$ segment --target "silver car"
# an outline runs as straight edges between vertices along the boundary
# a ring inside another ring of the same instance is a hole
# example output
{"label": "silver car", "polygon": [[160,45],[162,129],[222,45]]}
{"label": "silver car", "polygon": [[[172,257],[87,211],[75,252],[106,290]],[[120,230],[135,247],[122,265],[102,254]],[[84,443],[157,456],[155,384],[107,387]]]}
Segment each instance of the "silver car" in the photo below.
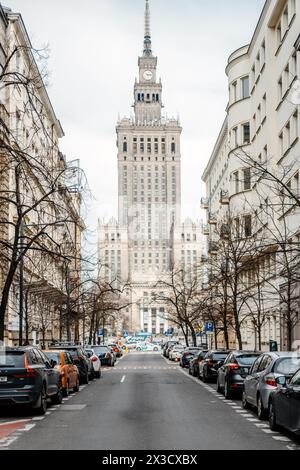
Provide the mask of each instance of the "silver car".
{"label": "silver car", "polygon": [[289,352],[269,352],[263,354],[254,362],[250,371],[244,382],[243,395],[242,399],[244,408],[247,409],[252,406],[257,408],[258,417],[261,420],[267,419],[269,413],[270,399],[272,394],[278,386],[276,379],[282,375],[290,379],[300,367],[300,354]]}

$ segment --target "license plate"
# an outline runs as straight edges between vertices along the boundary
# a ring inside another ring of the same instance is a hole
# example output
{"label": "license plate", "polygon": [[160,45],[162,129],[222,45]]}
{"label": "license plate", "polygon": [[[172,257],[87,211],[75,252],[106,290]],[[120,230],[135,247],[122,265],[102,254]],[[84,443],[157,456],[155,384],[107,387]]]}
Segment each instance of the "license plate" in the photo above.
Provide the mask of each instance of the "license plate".
{"label": "license plate", "polygon": [[7,377],[0,377],[0,383],[7,382]]}

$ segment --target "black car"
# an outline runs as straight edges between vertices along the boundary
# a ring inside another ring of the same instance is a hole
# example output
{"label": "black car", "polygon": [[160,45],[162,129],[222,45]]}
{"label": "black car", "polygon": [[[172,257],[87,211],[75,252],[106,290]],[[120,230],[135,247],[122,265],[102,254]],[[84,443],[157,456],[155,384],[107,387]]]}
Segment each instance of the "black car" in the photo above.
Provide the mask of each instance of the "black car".
{"label": "black car", "polygon": [[32,407],[37,414],[44,415],[47,409],[47,399],[50,398],[53,404],[60,404],[62,401],[62,391],[60,375],[59,371],[53,368],[46,357],[38,348],[32,347],[27,347],[11,348],[7,347],[0,350],[0,406],[15,405],[28,405]]}
{"label": "black car", "polygon": [[204,358],[208,350],[204,350],[202,351],[201,351],[194,356],[192,358],[189,363],[189,374],[194,376],[195,377],[199,377],[199,365],[200,363]]}
{"label": "black car", "polygon": [[116,359],[114,354],[108,346],[103,345],[93,346],[94,351],[98,356],[101,362],[101,365],[106,365],[112,367],[114,367]]}
{"label": "black car", "polygon": [[226,350],[209,350],[203,360],[199,365],[199,378],[205,382],[212,381],[216,381],[219,367],[221,366],[228,355],[232,351]]}
{"label": "black car", "polygon": [[56,345],[55,346],[51,346],[51,350],[65,350],[69,352],[74,362],[77,367],[79,372],[79,376],[80,384],[88,384],[89,380],[93,380],[95,375],[93,367],[92,362],[87,356],[81,346],[73,345],[67,345],[61,344],[60,346]]}
{"label": "black car", "polygon": [[217,385],[217,391],[220,393],[224,393],[226,399],[230,399],[235,392],[241,394],[243,389],[244,381],[248,374],[255,360],[259,357],[261,353],[256,352],[252,351],[234,351],[228,355],[223,364],[218,370]]}
{"label": "black car", "polygon": [[300,371],[299,369],[289,382],[287,381],[286,377],[278,377],[276,380],[279,386],[276,391],[272,394],[269,412],[269,419],[270,429],[277,432],[280,426],[300,436]]}
{"label": "black car", "polygon": [[195,355],[201,352],[202,348],[198,347],[186,347],[181,356],[180,362],[180,366],[184,368],[189,368],[190,361],[195,357]]}

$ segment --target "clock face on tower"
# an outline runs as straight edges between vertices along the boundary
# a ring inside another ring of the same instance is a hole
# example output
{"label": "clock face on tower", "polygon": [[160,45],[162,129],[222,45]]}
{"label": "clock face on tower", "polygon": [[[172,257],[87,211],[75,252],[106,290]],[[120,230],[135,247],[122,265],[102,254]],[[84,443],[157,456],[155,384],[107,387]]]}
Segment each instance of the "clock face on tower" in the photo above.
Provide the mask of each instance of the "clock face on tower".
{"label": "clock face on tower", "polygon": [[152,71],[148,70],[146,70],[143,74],[143,78],[148,81],[152,79],[153,75]]}

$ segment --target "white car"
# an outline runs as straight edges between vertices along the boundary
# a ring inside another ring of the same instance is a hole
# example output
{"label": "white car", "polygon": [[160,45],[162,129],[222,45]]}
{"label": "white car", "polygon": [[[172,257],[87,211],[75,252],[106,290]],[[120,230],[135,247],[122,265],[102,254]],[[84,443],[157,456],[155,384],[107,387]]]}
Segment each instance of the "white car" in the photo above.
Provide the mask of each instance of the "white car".
{"label": "white car", "polygon": [[100,379],[101,375],[101,362],[98,355],[97,355],[93,349],[87,348],[89,349],[85,349],[86,355],[88,356],[92,363],[95,375],[95,378]]}
{"label": "white car", "polygon": [[170,351],[169,355],[169,359],[172,361],[179,362],[182,354],[185,348],[183,345],[175,345],[171,351]]}

